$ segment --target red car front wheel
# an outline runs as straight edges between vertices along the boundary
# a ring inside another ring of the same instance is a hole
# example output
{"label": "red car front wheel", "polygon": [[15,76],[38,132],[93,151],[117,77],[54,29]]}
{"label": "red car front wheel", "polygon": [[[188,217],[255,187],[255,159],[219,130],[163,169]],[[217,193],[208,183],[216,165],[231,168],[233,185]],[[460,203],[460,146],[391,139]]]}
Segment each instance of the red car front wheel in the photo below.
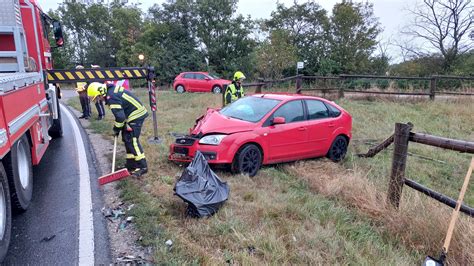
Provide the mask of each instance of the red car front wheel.
{"label": "red car front wheel", "polygon": [[232,166],[232,172],[237,173],[247,174],[251,177],[255,176],[260,168],[262,163],[262,154],[257,146],[253,144],[247,144],[240,149],[236,154],[233,161]]}

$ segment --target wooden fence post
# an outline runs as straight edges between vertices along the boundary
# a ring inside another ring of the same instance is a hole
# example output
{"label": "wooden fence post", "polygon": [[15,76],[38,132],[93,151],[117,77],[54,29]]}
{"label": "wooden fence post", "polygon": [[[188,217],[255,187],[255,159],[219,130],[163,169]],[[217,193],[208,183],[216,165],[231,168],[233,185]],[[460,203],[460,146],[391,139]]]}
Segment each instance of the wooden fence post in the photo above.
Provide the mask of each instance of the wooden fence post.
{"label": "wooden fence post", "polygon": [[430,100],[434,100],[435,98],[435,93],[437,85],[437,78],[433,76],[430,81],[430,97],[429,95]]}
{"label": "wooden fence post", "polygon": [[339,84],[338,96],[339,100],[340,98],[344,98],[344,81],[346,80],[344,77],[340,77],[341,81]]}
{"label": "wooden fence post", "polygon": [[302,75],[298,75],[296,78],[296,92],[297,94],[301,94],[302,79]]}
{"label": "wooden fence post", "polygon": [[323,89],[322,90],[323,94],[323,98],[326,98],[326,93],[328,88],[327,81],[327,80],[324,76],[323,81],[323,87],[322,85]]}
{"label": "wooden fence post", "polygon": [[406,163],[408,154],[409,134],[412,128],[411,124],[396,123],[395,127],[394,138],[394,150],[393,155],[391,176],[390,178],[388,192],[387,202],[391,204],[393,207],[398,208],[400,201],[401,196],[404,183]]}

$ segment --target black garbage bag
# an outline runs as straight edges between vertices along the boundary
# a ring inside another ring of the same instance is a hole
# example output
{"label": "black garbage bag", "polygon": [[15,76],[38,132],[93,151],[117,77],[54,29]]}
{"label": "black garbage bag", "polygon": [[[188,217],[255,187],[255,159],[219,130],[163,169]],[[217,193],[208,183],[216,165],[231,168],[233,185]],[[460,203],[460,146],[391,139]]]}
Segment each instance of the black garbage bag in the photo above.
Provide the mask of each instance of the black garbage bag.
{"label": "black garbage bag", "polygon": [[205,158],[201,152],[197,151],[193,160],[189,166],[184,171],[174,187],[175,194],[185,201],[188,205],[186,213],[190,216],[198,218],[214,215],[229,197],[229,188],[226,182],[223,182],[210,168]]}

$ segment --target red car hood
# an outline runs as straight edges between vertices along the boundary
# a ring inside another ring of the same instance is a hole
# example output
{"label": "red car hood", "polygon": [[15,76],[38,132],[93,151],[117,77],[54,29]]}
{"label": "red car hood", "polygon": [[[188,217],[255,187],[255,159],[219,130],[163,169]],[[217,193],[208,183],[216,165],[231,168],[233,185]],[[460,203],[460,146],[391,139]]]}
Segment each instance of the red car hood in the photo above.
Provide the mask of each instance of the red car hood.
{"label": "red car hood", "polygon": [[230,134],[240,132],[249,131],[254,130],[255,124],[250,122],[240,120],[228,117],[222,115],[215,109],[208,109],[206,114],[198,119],[196,124],[194,128],[190,130],[192,135],[205,135],[211,133],[217,133]]}

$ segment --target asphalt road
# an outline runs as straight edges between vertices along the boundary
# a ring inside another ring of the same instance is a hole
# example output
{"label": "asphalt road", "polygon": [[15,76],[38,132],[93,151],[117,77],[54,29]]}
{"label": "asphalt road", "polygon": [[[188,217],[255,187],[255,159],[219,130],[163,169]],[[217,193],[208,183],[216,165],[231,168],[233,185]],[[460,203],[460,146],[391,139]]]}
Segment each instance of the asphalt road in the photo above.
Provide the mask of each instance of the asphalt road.
{"label": "asphalt road", "polygon": [[[4,261],[4,265],[65,265],[92,264],[110,264],[110,255],[106,225],[100,211],[103,205],[100,191],[97,182],[98,173],[95,169],[92,149],[89,145],[87,135],[73,115],[65,115],[66,108],[61,108],[64,136],[51,142],[49,147],[40,164],[34,168],[34,189],[32,203],[27,211],[13,216],[10,248]],[[89,193],[83,193],[84,185],[90,186]],[[82,138],[82,149],[76,140]],[[75,136],[75,132],[80,132],[79,136]],[[90,214],[84,217],[83,213]],[[84,254],[88,254],[86,259]],[[84,176],[88,177],[85,181]]]}

